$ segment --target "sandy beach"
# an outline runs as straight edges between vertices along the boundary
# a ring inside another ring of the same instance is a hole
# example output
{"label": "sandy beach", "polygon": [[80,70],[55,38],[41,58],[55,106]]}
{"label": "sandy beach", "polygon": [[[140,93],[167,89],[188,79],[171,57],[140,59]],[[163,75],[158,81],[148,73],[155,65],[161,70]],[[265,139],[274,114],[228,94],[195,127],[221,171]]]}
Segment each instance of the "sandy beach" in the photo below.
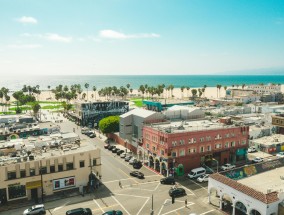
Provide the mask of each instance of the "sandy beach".
{"label": "sandy beach", "polygon": [[[187,91],[185,88],[183,92],[182,93],[180,88],[174,88],[172,93],[173,97],[171,97],[171,93],[165,90],[164,93],[158,98],[164,99],[164,98],[173,100],[179,100],[179,101],[183,100],[187,101],[190,99],[188,98],[192,96],[191,90],[193,89],[197,89],[197,96],[198,94],[198,88],[191,88]],[[225,89],[222,87],[220,90],[220,94],[221,95],[217,96],[217,88],[215,87],[207,87],[201,97],[203,98],[205,97],[209,99],[212,99],[225,97]],[[56,101],[54,94],[50,91],[42,91],[38,98],[36,94],[36,98],[40,101]],[[97,100],[104,101],[106,97],[101,97],[98,95],[98,91],[94,92],[95,91],[90,91],[87,93],[87,91],[83,91],[81,95],[82,97],[83,93],[89,94],[88,95],[88,100],[87,98],[84,100],[93,101]],[[129,94],[127,98],[131,98],[140,97],[142,96],[141,92],[138,92],[138,89],[134,89],[132,93],[129,93]],[[281,85],[281,90],[283,94],[284,91],[284,85]],[[145,92],[144,97],[144,98],[148,98]],[[11,95],[11,101],[15,100]],[[157,98],[157,95],[154,95],[154,98]],[[229,89],[230,87],[226,88]],[[241,89],[241,87],[238,88]],[[80,99],[79,96],[78,99]],[[92,97],[93,94],[93,99]]]}

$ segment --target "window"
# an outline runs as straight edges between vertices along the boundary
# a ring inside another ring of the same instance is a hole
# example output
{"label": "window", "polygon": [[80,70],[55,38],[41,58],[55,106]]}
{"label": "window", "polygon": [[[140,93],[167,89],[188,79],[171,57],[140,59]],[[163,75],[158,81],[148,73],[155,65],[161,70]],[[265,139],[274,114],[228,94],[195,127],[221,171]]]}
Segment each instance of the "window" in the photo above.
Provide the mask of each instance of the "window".
{"label": "window", "polygon": [[16,172],[8,172],[8,180],[15,179],[16,179]]}
{"label": "window", "polygon": [[190,148],[192,149],[188,149],[188,153],[190,154],[191,153],[195,153],[196,152],[196,148]]}
{"label": "window", "polygon": [[66,170],[73,170],[74,168],[74,167],[73,163],[67,163],[66,166]]}
{"label": "window", "polygon": [[30,176],[35,176],[35,169],[30,169]]}
{"label": "window", "polygon": [[152,150],[155,151],[156,151],[156,147],[154,146],[152,146]]}
{"label": "window", "polygon": [[160,151],[161,155],[164,155],[164,150],[162,150]]}
{"label": "window", "polygon": [[207,151],[211,151],[211,146],[209,144],[207,147]]}
{"label": "window", "polygon": [[176,146],[177,142],[176,141],[172,141],[172,145],[175,146]]}
{"label": "window", "polygon": [[176,152],[172,152],[172,156],[171,154],[172,157],[176,157]]}
{"label": "window", "polygon": [[41,170],[41,172],[39,173],[43,174],[47,174],[47,167],[42,167]]}
{"label": "window", "polygon": [[50,167],[50,173],[55,173],[55,166],[53,165],[51,166]]}
{"label": "window", "polygon": [[148,150],[149,148],[149,144],[147,142],[146,147]]}
{"label": "window", "polygon": [[85,161],[80,161],[80,168],[86,167],[85,166]]}
{"label": "window", "polygon": [[215,147],[215,149],[219,149],[222,148],[222,144],[216,144]]}
{"label": "window", "polygon": [[62,172],[63,170],[63,164],[59,164],[58,167],[58,172]]}
{"label": "window", "polygon": [[224,146],[224,148],[228,148],[229,146],[229,142],[226,142]]}
{"label": "window", "polygon": [[97,164],[96,159],[93,159],[93,166],[96,166]]}
{"label": "window", "polygon": [[185,156],[185,150],[183,149],[182,148],[179,152],[179,156]]}
{"label": "window", "polygon": [[242,140],[241,145],[245,145],[246,144],[246,140]]}
{"label": "window", "polygon": [[22,178],[26,177],[26,170],[20,170],[20,177]]}
{"label": "window", "polygon": [[184,140],[180,140],[180,145],[184,145]]}
{"label": "window", "polygon": [[231,142],[231,147],[234,147],[235,146],[235,142]]}
{"label": "window", "polygon": [[200,140],[200,142],[203,142],[204,141],[204,137],[201,137]]}
{"label": "window", "polygon": [[201,146],[200,148],[200,152],[204,152],[204,146]]}
{"label": "window", "polygon": [[20,185],[20,183],[16,183],[18,184],[8,185],[8,193],[9,199],[13,199],[23,197],[27,196],[26,195],[26,189],[25,185]]}

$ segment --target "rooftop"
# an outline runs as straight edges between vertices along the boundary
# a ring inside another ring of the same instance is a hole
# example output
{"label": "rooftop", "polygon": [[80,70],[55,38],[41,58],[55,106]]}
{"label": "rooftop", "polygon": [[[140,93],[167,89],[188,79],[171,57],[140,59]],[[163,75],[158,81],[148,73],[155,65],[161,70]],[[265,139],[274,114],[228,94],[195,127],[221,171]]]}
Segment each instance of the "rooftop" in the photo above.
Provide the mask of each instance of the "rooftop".
{"label": "rooftop", "polygon": [[145,118],[150,116],[156,113],[158,112],[156,112],[140,108],[136,108],[132,110],[125,113],[119,116],[122,118],[129,117],[127,116],[133,115],[143,117]]}
{"label": "rooftop", "polygon": [[279,134],[275,134],[270,136],[265,136],[261,138],[255,139],[252,141],[255,143],[266,145],[270,145],[282,143],[284,142],[284,135]]}
{"label": "rooftop", "polygon": [[181,133],[193,131],[210,130],[220,129],[224,128],[228,128],[237,127],[233,125],[225,125],[221,123],[207,120],[200,120],[198,121],[173,121],[165,123],[160,123],[152,124],[149,126],[147,127],[152,127],[153,129],[162,131],[168,133]]}
{"label": "rooftop", "polygon": [[[248,177],[238,180],[238,182],[249,187],[253,187],[256,190],[266,194],[272,192],[277,191],[284,190],[284,166],[278,168],[261,173]],[[283,177],[283,179],[280,178]]]}

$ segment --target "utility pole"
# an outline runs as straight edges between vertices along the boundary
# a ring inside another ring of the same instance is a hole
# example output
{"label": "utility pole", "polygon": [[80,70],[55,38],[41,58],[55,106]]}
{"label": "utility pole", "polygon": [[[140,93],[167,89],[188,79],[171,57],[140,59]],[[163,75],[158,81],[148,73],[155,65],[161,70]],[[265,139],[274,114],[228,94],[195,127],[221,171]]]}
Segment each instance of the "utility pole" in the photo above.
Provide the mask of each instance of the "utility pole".
{"label": "utility pole", "polygon": [[152,196],[152,204],[151,211],[150,215],[154,215],[153,202],[153,193]]}
{"label": "utility pole", "polygon": [[42,167],[42,162],[40,159],[40,168],[41,182],[41,196],[42,204],[44,202],[43,193],[43,180]]}

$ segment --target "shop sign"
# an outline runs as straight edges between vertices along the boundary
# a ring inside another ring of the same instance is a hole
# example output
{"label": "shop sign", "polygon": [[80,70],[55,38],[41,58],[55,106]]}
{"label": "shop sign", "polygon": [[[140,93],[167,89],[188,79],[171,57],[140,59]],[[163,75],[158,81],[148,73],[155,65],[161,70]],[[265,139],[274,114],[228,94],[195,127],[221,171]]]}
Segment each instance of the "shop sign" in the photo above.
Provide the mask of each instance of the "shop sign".
{"label": "shop sign", "polygon": [[75,186],[75,177],[73,176],[74,177],[70,177],[58,179],[53,180],[53,189],[55,190],[67,188],[74,186]]}
{"label": "shop sign", "polygon": [[41,180],[36,181],[28,182],[26,184],[26,189],[32,189],[37,188],[42,186]]}

